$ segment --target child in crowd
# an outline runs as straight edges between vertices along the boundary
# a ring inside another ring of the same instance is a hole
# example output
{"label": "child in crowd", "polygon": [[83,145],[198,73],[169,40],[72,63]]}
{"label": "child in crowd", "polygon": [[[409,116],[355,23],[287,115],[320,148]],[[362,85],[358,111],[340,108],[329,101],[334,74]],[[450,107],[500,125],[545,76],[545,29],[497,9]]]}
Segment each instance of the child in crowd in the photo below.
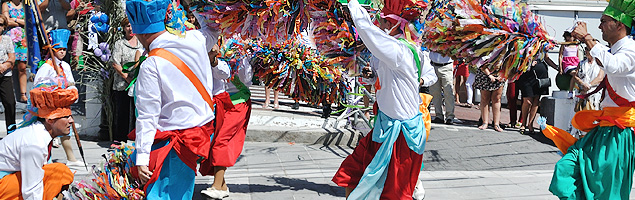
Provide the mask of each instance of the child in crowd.
{"label": "child in crowd", "polygon": [[[71,70],[70,65],[62,60],[66,55],[67,45],[71,32],[66,29],[58,29],[50,32],[50,36],[52,45],[53,57],[46,60],[44,64],[40,66],[35,76],[34,85],[37,85],[43,81],[58,76],[56,69],[52,66],[58,65],[60,70],[62,70],[64,76],[67,80],[70,86],[69,89],[75,89],[75,82]],[[71,145],[70,137],[73,132],[72,132],[67,135],[61,137],[61,143],[65,151],[67,158],[67,166],[72,167],[76,167],[79,169],[84,166],[83,162],[77,160],[73,152]]]}
{"label": "child in crowd", "polygon": [[571,35],[571,30],[573,29],[569,29],[564,32],[563,36],[565,39],[566,44],[562,45],[560,49],[559,56],[559,74],[569,75],[569,80],[570,78],[568,90],[570,94],[570,97],[573,97],[572,93],[575,82],[571,77],[575,77],[577,73],[577,67],[580,61],[580,57],[578,48],[578,44],[574,44],[574,39]]}

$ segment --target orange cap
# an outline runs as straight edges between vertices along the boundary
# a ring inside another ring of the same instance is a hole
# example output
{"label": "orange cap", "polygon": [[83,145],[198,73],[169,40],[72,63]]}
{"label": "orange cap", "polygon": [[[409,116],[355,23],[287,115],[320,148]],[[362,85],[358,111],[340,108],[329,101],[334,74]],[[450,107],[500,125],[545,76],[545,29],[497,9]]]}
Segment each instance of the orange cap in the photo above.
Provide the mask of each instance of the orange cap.
{"label": "orange cap", "polygon": [[63,89],[59,88],[51,91],[47,91],[35,88],[37,89],[31,89],[30,94],[32,106],[37,108],[37,113],[30,110],[31,114],[38,117],[43,118],[50,119],[54,119],[71,115],[70,105],[74,103],[78,98],[78,91],[75,89]]}

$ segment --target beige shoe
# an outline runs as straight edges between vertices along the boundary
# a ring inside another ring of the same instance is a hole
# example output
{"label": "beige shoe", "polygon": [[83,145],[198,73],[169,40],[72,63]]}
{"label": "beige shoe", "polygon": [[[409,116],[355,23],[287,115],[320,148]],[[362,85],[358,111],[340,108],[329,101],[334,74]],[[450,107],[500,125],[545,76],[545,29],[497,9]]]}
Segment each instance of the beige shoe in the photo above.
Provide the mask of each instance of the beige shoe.
{"label": "beige shoe", "polygon": [[218,190],[212,187],[206,189],[201,191],[201,194],[208,198],[215,199],[222,199],[228,197],[229,197],[229,189],[225,190]]}

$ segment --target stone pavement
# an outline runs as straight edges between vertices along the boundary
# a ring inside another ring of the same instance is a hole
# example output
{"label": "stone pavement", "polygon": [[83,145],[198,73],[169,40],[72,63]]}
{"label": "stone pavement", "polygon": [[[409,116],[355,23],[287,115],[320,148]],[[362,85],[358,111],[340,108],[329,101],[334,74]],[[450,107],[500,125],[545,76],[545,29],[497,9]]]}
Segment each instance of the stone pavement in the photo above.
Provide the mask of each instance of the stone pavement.
{"label": "stone pavement", "polygon": [[[470,127],[434,125],[427,143],[424,160],[425,166],[419,177],[423,181],[427,194],[426,199],[556,199],[547,190],[554,165],[560,157],[557,153],[557,149],[536,135],[530,136],[521,135],[511,131],[499,133],[492,130],[480,130]],[[344,145],[309,144],[288,142],[247,142],[237,164],[228,170],[226,179],[232,193],[229,199],[343,199],[344,190],[333,184],[330,180],[344,158],[353,151],[352,147]],[[110,142],[83,141],[88,163],[92,165],[101,162],[100,155],[106,152]],[[211,177],[197,176],[195,199],[204,199],[199,195],[199,191],[211,185]],[[64,161],[63,149],[53,149],[53,160]],[[86,170],[79,170],[76,179],[84,179],[88,178]]]}
{"label": "stone pavement", "polygon": [[[344,199],[344,190],[329,181],[345,157],[351,153],[360,136],[352,132],[344,132],[350,128],[342,125],[334,128],[332,122],[338,116],[333,116],[326,121],[319,117],[321,110],[308,107],[302,102],[300,110],[296,111],[289,108],[293,101],[287,98],[282,99],[280,109],[274,110],[260,107],[264,99],[256,90],[253,100],[253,110],[247,140],[243,152],[235,166],[227,171],[226,179],[232,193],[229,199]],[[551,142],[540,134],[522,135],[512,129],[500,133],[492,130],[478,130],[475,125],[479,111],[473,108],[457,108],[456,115],[467,123],[456,125],[433,124],[424,155],[425,167],[419,176],[426,189],[426,199],[556,199],[548,190],[554,165],[561,157]],[[97,164],[104,159],[100,156],[106,152],[111,142],[99,142],[84,140],[82,142],[89,165]],[[193,199],[203,199],[199,194],[201,190],[211,185],[212,177],[197,176],[195,192]],[[54,161],[65,162],[65,155],[62,149],[57,148],[52,151]],[[84,170],[77,170],[76,180],[89,179],[88,172]],[[0,138],[6,134],[0,130]],[[508,115],[503,114],[503,123]],[[75,149],[75,155],[79,157],[79,152]]]}

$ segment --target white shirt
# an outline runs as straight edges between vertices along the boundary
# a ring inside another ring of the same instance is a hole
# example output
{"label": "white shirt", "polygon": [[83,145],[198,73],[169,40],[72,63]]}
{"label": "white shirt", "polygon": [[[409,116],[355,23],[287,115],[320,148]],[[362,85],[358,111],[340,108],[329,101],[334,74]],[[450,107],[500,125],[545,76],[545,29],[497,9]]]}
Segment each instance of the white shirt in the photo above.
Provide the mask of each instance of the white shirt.
{"label": "white shirt", "polygon": [[359,4],[357,0],[353,0],[348,3],[351,16],[356,26],[358,34],[368,49],[379,61],[376,67],[374,68],[377,73],[376,76],[379,80],[381,88],[376,94],[379,109],[391,118],[399,120],[410,119],[420,113],[418,108],[421,101],[418,90],[419,84],[415,60],[411,50],[406,45],[383,31],[372,23],[366,10]]}
{"label": "white shirt", "polygon": [[[590,52],[591,56],[598,59],[602,65],[610,84],[618,95],[630,101],[635,101],[635,42],[627,37],[624,37],[615,43],[610,49],[610,53],[608,52],[609,48],[598,44],[593,47]],[[605,97],[602,103],[602,107],[619,107],[610,97]]]}
{"label": "white shirt", "polygon": [[45,126],[38,121],[33,124],[19,129],[0,140],[0,171],[16,172],[21,171],[21,180],[22,184],[21,187],[22,197],[26,200],[42,200],[44,191],[43,186],[44,171],[42,168],[47,161],[48,153],[48,146],[52,139],[50,133],[46,131]]}
{"label": "white shirt", "polygon": [[[38,70],[35,76],[34,81],[34,85],[36,85],[49,78],[56,77],[57,73],[52,65],[48,64],[49,63],[44,63]],[[71,83],[75,83],[75,81],[71,71],[70,65],[67,63],[56,58],[52,58],[55,59],[56,64],[61,67],[68,82]],[[73,85],[75,84],[70,84]]]}
{"label": "white shirt", "polygon": [[[247,55],[241,59],[238,70],[237,74],[235,74],[246,87],[249,88],[252,84],[253,73],[251,64],[249,63],[252,57],[249,55]],[[234,84],[229,81],[226,84],[226,89],[228,93],[233,94],[239,92],[239,91],[234,85]]]}
{"label": "white shirt", "polygon": [[[592,63],[587,62],[589,61],[585,56],[585,59],[580,62],[580,68],[578,74],[578,76],[582,78],[581,79],[583,82],[588,84],[597,77],[602,70],[600,66],[593,60],[592,59]],[[594,90],[597,86],[594,86],[590,85],[591,87],[589,91],[589,92]],[[595,93],[598,94],[600,93]]]}
{"label": "white shirt", "polygon": [[454,61],[450,58],[452,57],[446,57],[438,53],[434,52],[430,52],[430,54],[429,56],[432,62],[440,64],[444,64],[453,62]]}
{"label": "white shirt", "polygon": [[[137,154],[136,165],[148,165],[151,148],[157,130],[162,131],[185,129],[202,126],[214,119],[214,112],[206,102],[189,79],[175,66],[168,61],[157,56],[150,56],[141,64],[135,91],[136,99],[135,103],[138,115],[136,126],[136,145]],[[166,32],[160,35],[149,45],[149,49],[162,48],[172,53],[183,61],[199,79],[208,93],[212,98],[212,70],[207,52],[209,52],[217,41],[218,32],[209,30],[206,26],[204,29],[188,31],[183,39]]]}
{"label": "white shirt", "polygon": [[226,84],[227,80],[230,76],[230,70],[229,66],[225,61],[219,60],[217,66],[213,67],[212,66],[213,84],[213,95],[215,96],[224,92],[225,92],[226,88]]}

